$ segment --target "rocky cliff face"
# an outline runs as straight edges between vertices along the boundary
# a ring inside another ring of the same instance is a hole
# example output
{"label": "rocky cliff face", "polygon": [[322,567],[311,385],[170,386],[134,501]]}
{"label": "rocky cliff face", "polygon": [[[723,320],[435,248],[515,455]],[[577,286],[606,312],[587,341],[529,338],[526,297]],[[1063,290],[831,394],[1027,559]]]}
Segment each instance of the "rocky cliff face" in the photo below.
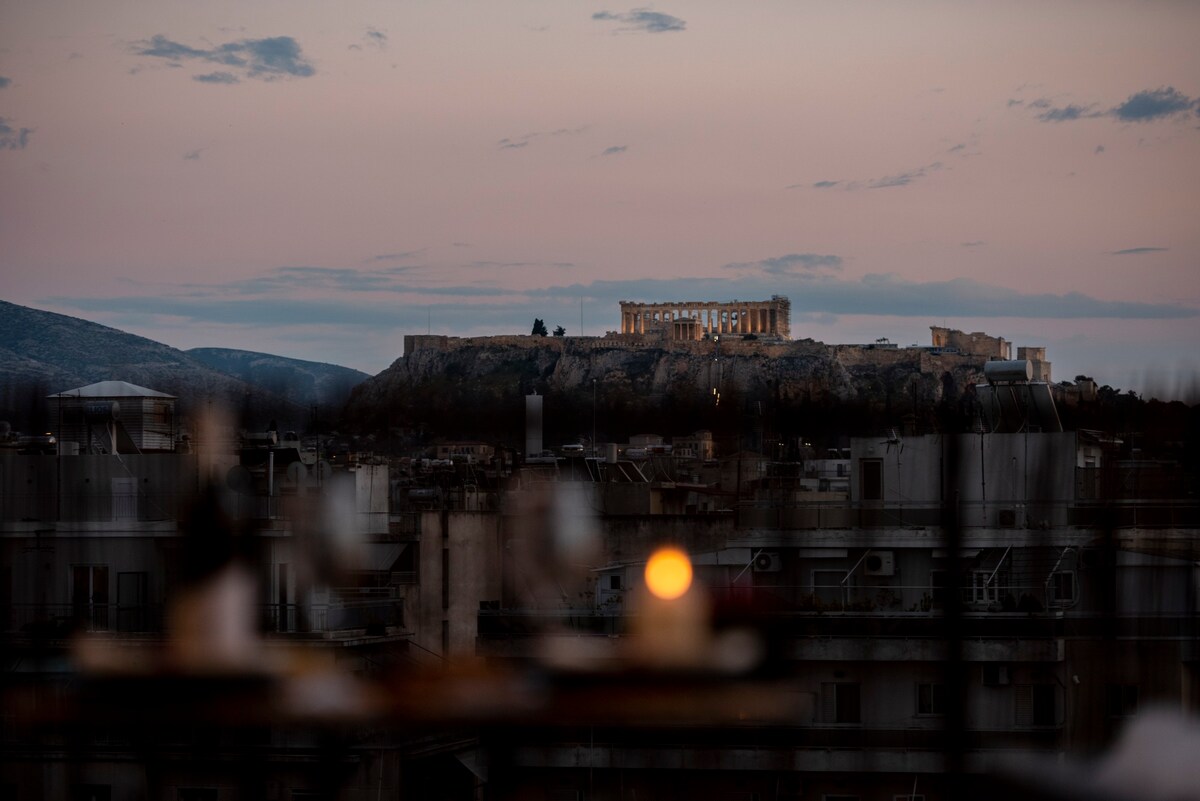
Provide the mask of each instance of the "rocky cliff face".
{"label": "rocky cliff face", "polygon": [[608,402],[632,413],[658,408],[710,404],[713,388],[738,401],[765,399],[782,406],[855,406],[882,410],[931,407],[946,398],[955,399],[982,375],[980,359],[958,355],[936,355],[925,349],[883,349],[827,345],[810,340],[781,343],[722,339],[719,350],[713,342],[650,343],[631,335],[602,338],[492,337],[466,339],[426,336],[409,339],[406,356],[355,389],[348,408],[352,419],[396,422],[402,417],[429,418],[440,410],[501,409],[533,391],[590,406],[593,389]]}

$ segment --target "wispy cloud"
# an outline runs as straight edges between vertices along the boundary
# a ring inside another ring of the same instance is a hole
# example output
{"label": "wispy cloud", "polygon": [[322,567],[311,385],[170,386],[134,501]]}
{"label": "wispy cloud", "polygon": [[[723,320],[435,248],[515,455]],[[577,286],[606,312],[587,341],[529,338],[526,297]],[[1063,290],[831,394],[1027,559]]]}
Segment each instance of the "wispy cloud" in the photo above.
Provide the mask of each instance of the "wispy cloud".
{"label": "wispy cloud", "polygon": [[840,270],[843,262],[841,257],[833,254],[793,253],[785,255],[749,262],[732,263],[724,265],[724,269],[748,271],[758,271],[772,275],[783,275],[796,274],[800,271],[814,271],[824,269]]}
{"label": "wispy cloud", "polygon": [[[437,286],[401,282],[394,276],[362,275],[357,271],[300,267],[276,270],[274,283],[262,282],[249,293],[243,283],[231,285],[177,287],[163,294],[100,298],[63,296],[43,299],[44,304],[114,314],[166,316],[197,322],[237,324],[265,328],[279,325],[342,326],[363,330],[373,327],[399,328],[409,304],[396,302],[403,292],[421,307],[444,303],[453,314],[506,329],[545,309],[547,303],[577,304],[582,297],[595,306],[616,308],[618,301],[693,296],[723,299],[789,294],[794,315],[817,314],[941,319],[950,308],[958,317],[1044,319],[1190,319],[1200,316],[1200,309],[1176,304],[1102,300],[1079,293],[1028,293],[966,279],[924,282],[912,281],[893,274],[874,274],[846,281],[835,276],[765,275],[724,278],[696,277],[601,281],[524,290],[473,284]],[[317,299],[291,291],[298,286],[324,288]],[[386,284],[390,294],[380,295],[380,284]]]}
{"label": "wispy cloud", "polygon": [[686,22],[678,17],[644,8],[640,8],[625,12],[602,11],[592,14],[592,20],[608,22],[616,22],[621,25],[613,32],[624,33],[657,33],[680,32],[686,30]]}
{"label": "wispy cloud", "polygon": [[[1035,111],[1036,120],[1050,123],[1071,122],[1083,119],[1108,118],[1123,122],[1143,123],[1188,116],[1193,111],[1200,115],[1200,98],[1192,98],[1170,86],[1150,90],[1142,90],[1131,95],[1123,102],[1106,110],[1095,103],[1058,105],[1048,97],[1040,97],[1024,103],[1025,107]],[[1021,100],[1009,100],[1009,107],[1022,104]]]}
{"label": "wispy cloud", "polygon": [[1073,318],[1178,319],[1200,317],[1200,309],[1174,304],[1100,300],[1080,293],[1026,293],[965,278],[926,282],[912,281],[894,274],[869,274],[857,280],[844,280],[831,275],[810,278],[786,276],[739,277],[735,279],[711,278],[647,279],[623,281],[598,281],[591,284],[532,290],[530,294],[566,300],[583,296],[600,302],[690,296],[725,298],[790,294],[793,313],[804,312],[875,316],[925,317],[939,320],[948,309],[954,309],[956,316],[989,318],[994,317],[1053,319]]}
{"label": "wispy cloud", "polygon": [[373,28],[368,28],[364,35],[364,40],[370,45],[379,49],[385,49],[388,44],[388,37],[386,33]]}
{"label": "wispy cloud", "polygon": [[0,89],[7,88],[13,81],[9,78],[4,76],[0,76]]}
{"label": "wispy cloud", "polygon": [[[238,70],[242,77],[269,80],[285,77],[310,77],[317,71],[304,56],[298,43],[292,37],[284,36],[256,39],[245,39],[222,44],[209,48],[196,48],[171,40],[161,34],[134,43],[130,49],[135,55],[161,59],[173,66],[181,66],[185,62],[213,63]],[[226,71],[193,76],[195,80],[211,83],[235,83],[238,76]]]}
{"label": "wispy cloud", "polygon": [[1161,252],[1167,252],[1169,249],[1165,247],[1134,247],[1110,252],[1110,255],[1138,255]]}
{"label": "wispy cloud", "polygon": [[1036,115],[1037,119],[1044,122],[1066,122],[1086,118],[1103,116],[1103,112],[1095,111],[1093,105],[1083,106],[1068,104],[1060,107],[1048,106]]}
{"label": "wispy cloud", "polygon": [[865,188],[870,189],[905,186],[935,171],[940,170],[943,166],[941,162],[934,162],[925,166],[880,178],[868,180],[865,184]]}
{"label": "wispy cloud", "polygon": [[868,189],[878,189],[907,186],[943,168],[942,162],[937,161],[927,165],[880,177],[858,180],[822,180],[808,184],[801,183],[789,185],[787,189],[811,188],[816,189],[831,189],[836,188],[846,191],[854,191]]}
{"label": "wispy cloud", "polygon": [[619,146],[611,146],[605,149],[601,154],[603,156],[617,155],[625,152],[627,149],[627,145],[621,145]]}
{"label": "wispy cloud", "polygon": [[587,130],[588,125],[571,128],[562,128],[550,131],[538,131],[530,132],[520,136],[503,138],[496,143],[500,149],[518,149],[526,147],[535,140],[543,138],[577,135]]}
{"label": "wispy cloud", "polygon": [[185,160],[199,160],[204,149],[202,148],[186,152],[182,158]]}
{"label": "wispy cloud", "polygon": [[576,265],[571,262],[515,261],[484,261],[473,261],[470,266],[474,267],[489,268],[516,268],[539,267],[548,267],[566,269],[574,268]]}
{"label": "wispy cloud", "polygon": [[1105,149],[1104,145],[1097,145],[1094,150],[1094,154],[1098,155],[1104,153],[1106,149]]}
{"label": "wispy cloud", "polygon": [[198,82],[216,84],[235,84],[240,82],[237,76],[229,72],[221,71],[217,71],[210,73],[194,75],[193,80]]}
{"label": "wispy cloud", "polygon": [[985,246],[986,242],[979,240],[975,240],[973,241],[968,241],[960,243],[960,246],[970,248]]}
{"label": "wispy cloud", "polygon": [[373,256],[367,261],[378,262],[389,262],[406,260],[421,255],[427,251],[425,247],[420,249],[379,254]]}
{"label": "wispy cloud", "polygon": [[28,145],[33,129],[24,127],[18,128],[12,127],[6,118],[0,117],[0,150],[22,150]]}

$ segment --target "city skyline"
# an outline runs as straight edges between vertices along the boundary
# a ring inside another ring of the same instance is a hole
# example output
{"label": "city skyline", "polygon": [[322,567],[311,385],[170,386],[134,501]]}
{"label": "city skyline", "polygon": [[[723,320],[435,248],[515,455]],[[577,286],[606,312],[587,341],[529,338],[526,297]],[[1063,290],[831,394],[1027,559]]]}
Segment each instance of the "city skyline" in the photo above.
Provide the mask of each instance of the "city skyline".
{"label": "city skyline", "polygon": [[1171,393],[1200,369],[1193,345],[1200,328],[1199,236],[1194,222],[1200,179],[1200,56],[1193,47],[1200,7],[1169,3],[1015,3],[991,8],[944,3],[766,4],[749,9],[696,2],[638,7],[541,3],[311,6],[213,3],[174,7],[55,2],[6,8],[0,43],[0,297],[89,319],[181,347],[238,347],[380,371],[400,355],[404,333],[528,333],[534,316],[589,336],[620,328],[617,302],[791,298],[793,338],[926,345],[930,324],[985,331],[1023,345],[1045,345],[1059,380],[1085,372],[1115,386]]}

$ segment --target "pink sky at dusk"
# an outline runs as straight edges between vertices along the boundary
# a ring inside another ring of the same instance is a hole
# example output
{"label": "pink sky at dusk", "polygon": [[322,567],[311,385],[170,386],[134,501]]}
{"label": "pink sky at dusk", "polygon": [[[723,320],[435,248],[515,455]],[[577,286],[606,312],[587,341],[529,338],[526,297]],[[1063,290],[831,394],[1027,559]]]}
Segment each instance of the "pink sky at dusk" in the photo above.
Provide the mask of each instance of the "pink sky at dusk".
{"label": "pink sky at dusk", "polygon": [[1058,380],[1089,372],[1105,383],[1141,389],[1200,369],[1200,74],[1200,3],[670,3],[649,7],[569,2],[171,3],[9,2],[0,7],[0,298],[102,322],[179,347],[235,346],[379,371],[399,355],[404,333],[527,333],[535,315],[578,334],[597,334],[618,326],[617,300],[756,299],[778,292],[792,299],[794,337],[929,344],[928,325],[945,323],[1047,348]]}

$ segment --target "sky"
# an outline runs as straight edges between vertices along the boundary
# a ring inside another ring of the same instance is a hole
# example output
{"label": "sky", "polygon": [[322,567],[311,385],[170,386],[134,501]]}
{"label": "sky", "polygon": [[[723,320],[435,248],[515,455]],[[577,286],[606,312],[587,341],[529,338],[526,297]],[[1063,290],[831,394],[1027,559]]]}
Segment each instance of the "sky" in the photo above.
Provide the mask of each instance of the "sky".
{"label": "sky", "polygon": [[402,354],[403,335],[428,332],[464,336],[529,332],[535,317],[589,336],[619,328],[618,302],[791,298],[793,338],[929,345],[929,325],[945,325],[1047,347],[1057,381],[1085,373],[1111,385],[1166,396],[1197,383],[1200,353],[1200,2],[667,2],[646,7],[583,1],[441,2],[87,2],[0,0],[0,299],[94,320],[179,347],[233,347],[342,364],[376,374]]}

